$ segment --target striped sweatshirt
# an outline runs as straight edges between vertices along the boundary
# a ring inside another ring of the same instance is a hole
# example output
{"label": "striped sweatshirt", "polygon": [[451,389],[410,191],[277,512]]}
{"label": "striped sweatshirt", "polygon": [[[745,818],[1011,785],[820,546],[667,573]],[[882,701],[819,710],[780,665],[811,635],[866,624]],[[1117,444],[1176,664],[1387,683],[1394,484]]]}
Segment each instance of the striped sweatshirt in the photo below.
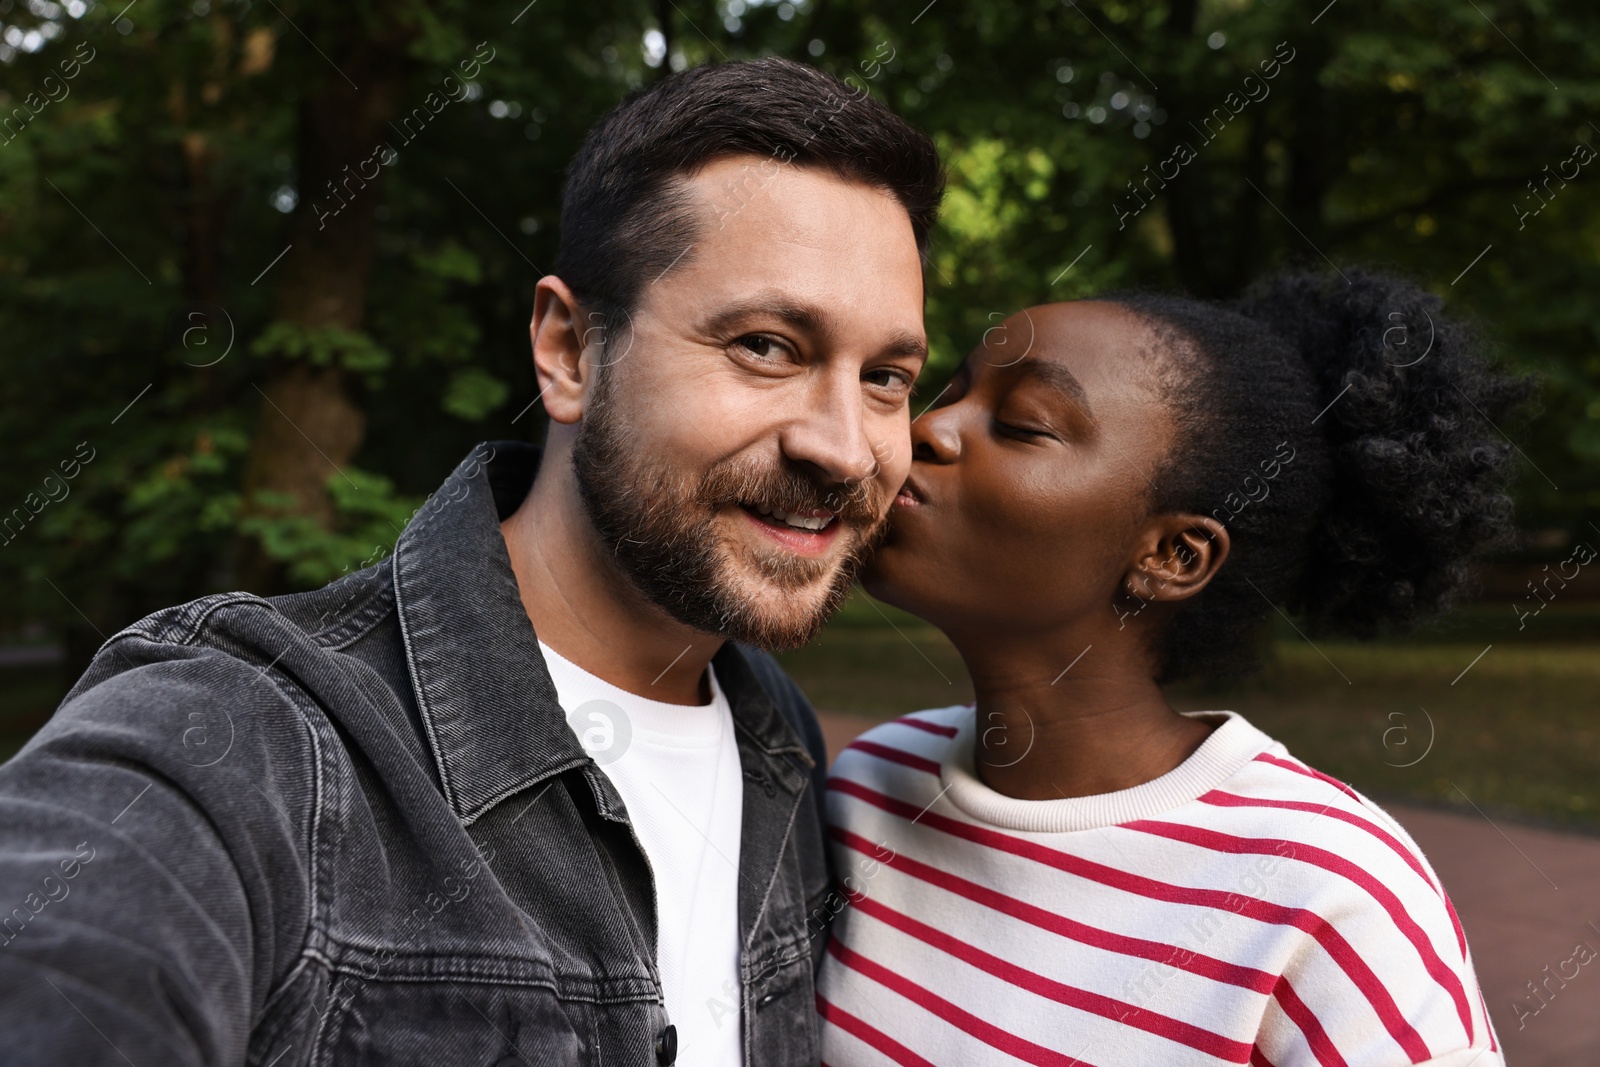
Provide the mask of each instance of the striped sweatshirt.
{"label": "striped sweatshirt", "polygon": [[817,995],[826,1065],[1221,1065],[1503,1065],[1460,924],[1441,885],[1411,838],[1391,817],[1347,786],[1306,766],[1236,713],[1198,713],[1219,723],[1197,751],[1172,772],[1144,784],[1110,794],[1048,801],[1019,801],[986,788],[974,772],[974,709],[964,706],[921,712],[874,728],[840,754],[829,779],[827,801],[830,846],[840,883],[828,906],[836,912]]}

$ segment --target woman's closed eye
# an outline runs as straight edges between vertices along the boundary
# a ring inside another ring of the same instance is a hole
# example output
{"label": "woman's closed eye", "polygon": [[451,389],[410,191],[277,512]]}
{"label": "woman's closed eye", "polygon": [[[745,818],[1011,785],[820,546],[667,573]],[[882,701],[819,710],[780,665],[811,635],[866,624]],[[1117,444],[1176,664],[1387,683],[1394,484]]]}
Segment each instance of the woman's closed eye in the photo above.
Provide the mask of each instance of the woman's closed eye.
{"label": "woman's closed eye", "polygon": [[1009,421],[997,416],[991,420],[995,431],[1003,436],[1022,440],[1053,439],[1056,435],[1054,431],[1028,420]]}

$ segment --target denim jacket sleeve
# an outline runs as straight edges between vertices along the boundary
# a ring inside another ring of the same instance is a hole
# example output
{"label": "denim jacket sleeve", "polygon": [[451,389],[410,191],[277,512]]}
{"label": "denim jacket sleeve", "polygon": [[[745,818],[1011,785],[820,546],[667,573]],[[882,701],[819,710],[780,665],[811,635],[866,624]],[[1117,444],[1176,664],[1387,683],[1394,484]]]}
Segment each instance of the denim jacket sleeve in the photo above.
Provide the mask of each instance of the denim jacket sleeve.
{"label": "denim jacket sleeve", "polygon": [[245,1059],[249,1031],[285,965],[301,953],[309,904],[304,867],[312,818],[299,799],[313,794],[302,780],[316,773],[313,732],[285,694],[256,666],[221,650],[123,635],[109,643],[49,723],[0,772],[0,1028],[7,1063],[239,1064]]}

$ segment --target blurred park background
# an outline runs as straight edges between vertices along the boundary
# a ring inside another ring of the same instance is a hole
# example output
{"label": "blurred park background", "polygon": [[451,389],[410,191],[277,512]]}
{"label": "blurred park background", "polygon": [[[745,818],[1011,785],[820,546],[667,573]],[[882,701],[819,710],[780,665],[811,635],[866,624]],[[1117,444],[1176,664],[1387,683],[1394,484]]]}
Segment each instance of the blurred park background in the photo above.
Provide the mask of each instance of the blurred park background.
{"label": "blurred park background", "polygon": [[[685,65],[775,53],[815,63],[861,84],[938,137],[953,178],[926,275],[933,360],[918,390],[922,407],[983,332],[1020,307],[1119,286],[1170,286],[1226,296],[1278,263],[1386,265],[1424,281],[1493,334],[1505,363],[1541,377],[1540,410],[1502,430],[1519,448],[1522,542],[1485,571],[1483,598],[1429,633],[1372,647],[1310,645],[1281,621],[1266,672],[1231,693],[1184,693],[1185,700],[1238,705],[1326,769],[1371,790],[1600,828],[1600,582],[1589,564],[1600,540],[1600,162],[1600,11],[1587,4],[1448,0],[1119,3],[811,0],[417,2],[0,0],[0,713],[0,741],[12,748],[41,723],[103,637],[161,606],[232,587],[271,592],[314,586],[385,556],[412,511],[477,440],[541,433],[526,332],[535,281],[555,256],[561,174],[586,127],[628,91]],[[886,715],[964,693],[961,670],[935,635],[860,602],[793,665],[822,707]]]}
{"label": "blurred park background", "polygon": [[[1020,307],[1121,286],[1167,286],[1226,296],[1277,264],[1386,266],[1419,278],[1493,335],[1504,363],[1542,379],[1539,410],[1500,430],[1518,447],[1521,541],[1484,570],[1482,597],[1428,632],[1365,646],[1307,641],[1286,618],[1269,634],[1265,671],[1227,690],[1182,690],[1185,706],[1237,707],[1308,760],[1376,795],[1589,831],[1600,827],[1600,579],[1600,239],[1600,8],[1570,0],[1177,0],[1173,2],[756,0],[349,0],[0,0],[0,756],[37,730],[102,639],[153,609],[226,588],[276,592],[313,586],[384,557],[415,508],[477,440],[541,434],[526,333],[535,281],[555,258],[561,174],[586,127],[626,92],[685,65],[779,53],[846,75],[937,136],[953,179],[926,273],[932,361],[919,388],[919,410],[981,334]],[[968,698],[961,666],[939,636],[913,619],[857,598],[818,643],[786,658],[819,707],[873,718]]]}
{"label": "blurred park background", "polygon": [[[1600,828],[1600,584],[1590,563],[1600,538],[1600,168],[1600,11],[1583,3],[1317,0],[1138,3],[886,3],[851,0],[472,3],[0,0],[0,663],[0,731],[9,750],[40,724],[101,640],[150,610],[220,589],[299,590],[384,557],[413,510],[477,440],[542,434],[526,337],[534,283],[554,258],[561,175],[584,130],[625,93],[684,65],[779,53],[849,76],[937,136],[953,176],[928,268],[928,323],[934,355],[917,406],[932,400],[962,352],[1018,307],[1134,284],[1230,295],[1277,263],[1375,264],[1416,276],[1492,334],[1504,363],[1542,378],[1538,411],[1502,431],[1518,446],[1523,541],[1485,570],[1481,599],[1428,632],[1371,646],[1309,644],[1285,618],[1271,635],[1267,671],[1234,689],[1179,693],[1188,704],[1238,706],[1323,768],[1374,792]],[[961,666],[927,627],[858,599],[818,644],[788,659],[822,708],[878,715],[966,698]]]}

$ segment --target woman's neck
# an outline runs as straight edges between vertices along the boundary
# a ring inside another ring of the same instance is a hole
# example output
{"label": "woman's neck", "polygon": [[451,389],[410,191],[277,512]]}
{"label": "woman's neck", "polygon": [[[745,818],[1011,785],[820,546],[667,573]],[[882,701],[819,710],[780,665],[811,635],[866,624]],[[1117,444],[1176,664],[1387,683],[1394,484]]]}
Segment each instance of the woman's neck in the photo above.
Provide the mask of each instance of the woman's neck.
{"label": "woman's neck", "polygon": [[1072,642],[1028,643],[983,640],[964,646],[956,641],[971,676],[976,697],[975,767],[982,782],[1003,795],[1023,800],[1048,800],[1095,795],[1138,786],[1175,769],[1199,747],[1214,726],[1174,711],[1153,679],[1145,656],[1134,649],[1090,647],[1073,661]]}

